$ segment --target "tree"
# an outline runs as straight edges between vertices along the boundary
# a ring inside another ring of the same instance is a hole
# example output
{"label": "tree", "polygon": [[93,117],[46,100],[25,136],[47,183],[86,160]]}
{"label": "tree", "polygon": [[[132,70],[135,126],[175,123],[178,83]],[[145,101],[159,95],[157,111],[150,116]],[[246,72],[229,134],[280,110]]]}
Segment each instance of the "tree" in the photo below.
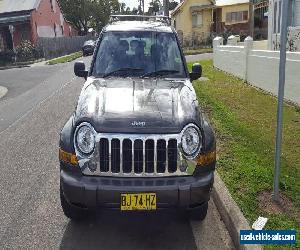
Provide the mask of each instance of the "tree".
{"label": "tree", "polygon": [[89,24],[92,18],[90,14],[92,9],[92,2],[89,0],[60,0],[59,2],[66,19],[79,31],[84,34],[88,33]]}
{"label": "tree", "polygon": [[169,9],[170,11],[175,9],[177,7],[178,3],[179,2],[177,2],[173,0],[174,1],[169,2]]}
{"label": "tree", "polygon": [[120,3],[120,13],[126,13],[127,9],[129,8],[127,7],[126,9],[126,4],[124,3]]}
{"label": "tree", "polygon": [[139,11],[138,9],[134,7],[131,12],[132,15],[137,15]]}
{"label": "tree", "polygon": [[68,21],[83,35],[87,34],[89,28],[93,28],[99,32],[107,23],[111,14],[117,13],[120,9],[120,4],[118,0],[59,0],[60,5],[65,16]]}
{"label": "tree", "polygon": [[94,7],[93,11],[90,13],[93,13],[92,23],[92,27],[94,27],[99,33],[103,27],[108,23],[110,15],[115,14],[117,14],[119,11],[119,5],[120,5],[118,0],[95,0],[92,2],[96,3],[98,3],[93,6]]}
{"label": "tree", "polygon": [[125,13],[127,14],[131,14],[131,12],[130,7],[127,7]]}
{"label": "tree", "polygon": [[158,12],[159,12],[161,4],[160,0],[152,0],[149,5],[150,5],[148,10],[148,14],[150,15],[154,15]]}

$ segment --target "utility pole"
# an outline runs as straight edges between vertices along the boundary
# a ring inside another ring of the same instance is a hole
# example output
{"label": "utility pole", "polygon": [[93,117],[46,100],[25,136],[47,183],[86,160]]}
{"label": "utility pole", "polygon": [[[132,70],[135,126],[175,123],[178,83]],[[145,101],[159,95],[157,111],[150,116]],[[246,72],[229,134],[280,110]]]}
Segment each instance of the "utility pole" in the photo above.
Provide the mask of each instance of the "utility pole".
{"label": "utility pole", "polygon": [[275,159],[274,178],[274,187],[273,200],[277,202],[280,200],[279,193],[280,166],[281,162],[282,133],[283,113],[283,106],[284,92],[285,80],[286,58],[287,31],[288,27],[288,18],[289,0],[281,1],[282,7],[282,20],[281,24],[280,43],[280,54],[279,77],[278,99],[277,116],[277,120],[276,143]]}
{"label": "utility pole", "polygon": [[164,16],[170,17],[169,16],[169,0],[164,0]]}
{"label": "utility pole", "polygon": [[139,14],[145,15],[144,14],[144,0],[139,0],[139,8],[142,13]]}

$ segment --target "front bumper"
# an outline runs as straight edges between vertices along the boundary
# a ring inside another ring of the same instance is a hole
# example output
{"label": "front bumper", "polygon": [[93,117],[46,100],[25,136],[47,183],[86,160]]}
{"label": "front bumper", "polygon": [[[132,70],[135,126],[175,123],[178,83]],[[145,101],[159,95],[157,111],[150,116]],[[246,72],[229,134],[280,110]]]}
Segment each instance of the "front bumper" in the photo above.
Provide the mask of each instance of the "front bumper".
{"label": "front bumper", "polygon": [[76,206],[84,208],[91,208],[102,207],[115,209],[120,208],[120,195],[123,193],[155,192],[157,196],[157,209],[164,208],[174,207],[181,208],[193,208],[202,204],[210,199],[210,193],[213,185],[214,177],[213,171],[197,177],[192,176],[178,177],[142,178],[132,178],[102,177],[84,176],[80,173],[67,171],[63,169],[60,171],[61,186],[64,195],[68,202]]}

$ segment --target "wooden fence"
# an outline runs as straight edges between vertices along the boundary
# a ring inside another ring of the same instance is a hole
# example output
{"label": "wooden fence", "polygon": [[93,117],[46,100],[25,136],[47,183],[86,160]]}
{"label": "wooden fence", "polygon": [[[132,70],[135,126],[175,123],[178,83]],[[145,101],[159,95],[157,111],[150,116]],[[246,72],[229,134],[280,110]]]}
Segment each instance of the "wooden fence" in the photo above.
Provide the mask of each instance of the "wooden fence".
{"label": "wooden fence", "polygon": [[80,51],[85,41],[93,39],[93,37],[91,36],[75,36],[73,37],[66,37],[44,38],[39,38],[37,45],[38,47],[42,52],[45,59],[47,60],[58,57],[62,56],[79,51]]}

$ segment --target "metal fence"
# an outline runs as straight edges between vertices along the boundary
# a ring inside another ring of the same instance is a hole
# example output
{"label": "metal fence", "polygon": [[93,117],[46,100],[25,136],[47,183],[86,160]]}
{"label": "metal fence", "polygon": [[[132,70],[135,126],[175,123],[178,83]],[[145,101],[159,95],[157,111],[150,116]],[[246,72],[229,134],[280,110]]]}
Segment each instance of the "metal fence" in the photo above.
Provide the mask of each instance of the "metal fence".
{"label": "metal fence", "polygon": [[66,55],[75,52],[80,51],[85,41],[93,39],[93,37],[91,36],[76,36],[72,37],[66,37],[44,38],[39,38],[37,45],[38,48],[42,51],[43,55],[46,60]]}

